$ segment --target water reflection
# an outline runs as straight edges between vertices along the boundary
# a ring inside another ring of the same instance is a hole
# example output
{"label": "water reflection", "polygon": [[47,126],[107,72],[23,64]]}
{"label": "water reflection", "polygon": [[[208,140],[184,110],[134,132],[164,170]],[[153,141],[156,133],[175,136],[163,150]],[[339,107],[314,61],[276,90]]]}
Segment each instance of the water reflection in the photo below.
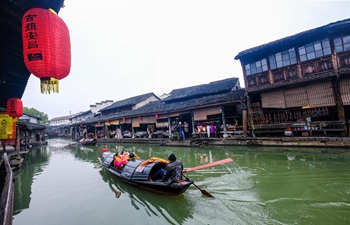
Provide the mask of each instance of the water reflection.
{"label": "water reflection", "polygon": [[[111,192],[115,193],[118,199],[122,195],[127,195],[127,197],[130,201],[132,206],[137,210],[144,210],[148,216],[152,217],[153,216],[160,217],[166,220],[168,224],[183,224],[183,222],[194,217],[191,214],[192,203],[187,200],[184,195],[174,196],[162,196],[143,190],[137,188],[125,183],[121,181],[116,178],[105,169],[101,168],[99,172],[101,174],[102,180],[106,182],[110,188]],[[178,205],[175,209],[174,205]]]}
{"label": "water reflection", "polygon": [[31,200],[32,186],[33,180],[42,173],[48,164],[51,153],[47,150],[45,145],[40,147],[35,147],[31,149],[31,154],[27,155],[26,159],[20,169],[15,171],[15,184],[14,207],[14,215],[18,214],[23,210],[29,208]]}
{"label": "water reflection", "polygon": [[[94,146],[69,145],[70,140],[49,140],[49,145],[32,149],[21,169],[15,173],[15,180],[14,225],[29,224],[73,224],[95,224],[114,225],[116,216],[120,216],[119,223],[132,224],[136,221],[143,224],[244,224],[350,224],[350,188],[349,184],[350,170],[350,154],[342,149],[305,149],[254,147],[246,146],[187,148],[122,144],[106,144]],[[193,167],[231,157],[235,162],[197,171],[186,173],[201,188],[213,195],[216,199],[210,200],[194,187],[189,188],[182,196],[162,196],[136,188],[119,180],[102,168],[98,160],[99,154],[105,146],[114,152],[124,150],[136,152],[143,159],[154,157],[166,158],[173,152],[186,168]]]}

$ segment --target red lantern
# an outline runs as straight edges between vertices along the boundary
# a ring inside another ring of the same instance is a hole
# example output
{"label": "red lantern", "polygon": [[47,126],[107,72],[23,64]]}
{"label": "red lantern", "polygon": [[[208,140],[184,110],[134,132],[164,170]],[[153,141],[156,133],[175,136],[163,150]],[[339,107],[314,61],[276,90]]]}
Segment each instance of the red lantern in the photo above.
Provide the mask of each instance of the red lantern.
{"label": "red lantern", "polygon": [[59,85],[58,80],[65,78],[70,73],[71,63],[70,41],[68,28],[64,22],[53,10],[49,10],[38,8],[32,8],[25,13],[22,18],[22,30],[23,52],[25,64],[28,70],[34,75],[41,79],[41,93],[59,92]]}
{"label": "red lantern", "polygon": [[125,122],[126,122],[126,118],[122,118],[122,121]]}
{"label": "red lantern", "polygon": [[9,98],[7,102],[7,112],[9,116],[14,117],[21,117],[23,114],[23,104],[21,100],[22,99],[16,98]]}
{"label": "red lantern", "polygon": [[155,118],[158,119],[159,117],[159,115],[157,114],[155,114]]}
{"label": "red lantern", "polygon": [[139,121],[142,121],[142,117],[140,115],[138,118]]}

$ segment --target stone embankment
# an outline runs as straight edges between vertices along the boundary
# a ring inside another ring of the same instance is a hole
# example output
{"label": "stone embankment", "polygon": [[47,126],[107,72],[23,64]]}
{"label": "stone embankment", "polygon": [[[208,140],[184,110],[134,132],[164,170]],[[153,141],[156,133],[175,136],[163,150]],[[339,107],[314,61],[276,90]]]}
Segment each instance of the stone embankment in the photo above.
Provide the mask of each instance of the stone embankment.
{"label": "stone embankment", "polygon": [[261,138],[245,137],[233,137],[231,138],[212,138],[194,139],[190,139],[182,141],[175,141],[168,139],[158,139],[154,138],[150,139],[146,138],[135,138],[113,139],[98,139],[98,143],[133,143],[150,144],[170,146],[175,146],[200,147],[204,145],[232,146],[270,146],[293,147],[336,147],[340,148],[345,147],[347,148],[350,147],[350,137],[281,137],[267,138],[259,137]]}

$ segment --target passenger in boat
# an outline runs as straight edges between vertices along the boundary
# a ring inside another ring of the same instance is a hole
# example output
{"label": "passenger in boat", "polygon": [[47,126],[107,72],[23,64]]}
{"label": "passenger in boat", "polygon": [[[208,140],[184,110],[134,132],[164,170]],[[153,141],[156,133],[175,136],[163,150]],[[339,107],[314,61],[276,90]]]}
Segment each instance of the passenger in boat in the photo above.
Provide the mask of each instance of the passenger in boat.
{"label": "passenger in boat", "polygon": [[126,163],[127,161],[123,159],[121,155],[117,152],[114,157],[114,167],[118,169],[124,168],[123,167]]}
{"label": "passenger in boat", "polygon": [[110,150],[106,147],[104,148],[103,148],[102,152],[100,154],[101,156],[104,152],[108,152]]}
{"label": "passenger in boat", "polygon": [[130,161],[136,159],[140,159],[140,157],[135,153],[133,152],[129,154],[129,158],[128,161]]}
{"label": "passenger in boat", "polygon": [[123,160],[128,161],[129,159],[129,153],[127,151],[123,150],[122,149],[121,155],[122,159],[125,159]]}
{"label": "passenger in boat", "polygon": [[162,182],[166,182],[170,184],[171,183],[175,181],[181,180],[182,176],[183,165],[181,161],[176,160],[176,156],[174,154],[170,154],[169,158],[167,159],[171,162],[164,168],[166,169],[160,169],[152,178],[152,180],[157,181],[158,181],[160,178]]}

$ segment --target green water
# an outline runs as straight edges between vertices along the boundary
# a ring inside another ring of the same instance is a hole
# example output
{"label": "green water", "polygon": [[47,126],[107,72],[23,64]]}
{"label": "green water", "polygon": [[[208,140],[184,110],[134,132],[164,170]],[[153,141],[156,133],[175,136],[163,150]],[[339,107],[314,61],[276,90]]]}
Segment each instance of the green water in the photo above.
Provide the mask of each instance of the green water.
{"label": "green water", "polygon": [[193,186],[184,194],[177,196],[161,196],[135,188],[116,179],[101,167],[97,159],[104,145],[98,145],[94,147],[66,146],[72,141],[61,139],[51,139],[48,146],[33,148],[25,160],[23,167],[15,173],[14,225],[68,225],[157,224],[161,225],[168,224],[216,224],[220,225],[231,224],[318,224],[350,224],[350,153],[343,149],[299,149],[248,147],[219,147],[185,148],[158,146],[107,144],[111,151],[123,150],[134,151],[142,158],[158,157],[165,158],[172,152],[183,162],[185,168],[192,167],[230,157],[235,162],[202,170],[186,173],[201,188],[213,195],[216,199],[209,199]]}

